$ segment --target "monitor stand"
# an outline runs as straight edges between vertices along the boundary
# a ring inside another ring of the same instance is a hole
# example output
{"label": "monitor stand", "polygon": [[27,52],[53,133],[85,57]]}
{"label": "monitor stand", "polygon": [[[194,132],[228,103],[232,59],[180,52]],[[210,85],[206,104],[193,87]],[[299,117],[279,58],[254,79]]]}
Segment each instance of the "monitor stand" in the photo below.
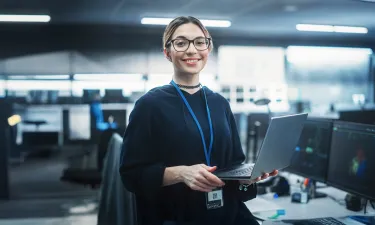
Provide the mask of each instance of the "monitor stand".
{"label": "monitor stand", "polygon": [[310,178],[309,193],[310,199],[315,199],[328,197],[326,196],[328,195],[317,191],[316,181],[311,179]]}
{"label": "monitor stand", "polygon": [[[371,200],[367,200],[366,198],[364,205],[364,214],[367,214],[367,208],[369,204],[375,211],[375,207],[374,204]],[[375,215],[374,218],[375,220]]]}

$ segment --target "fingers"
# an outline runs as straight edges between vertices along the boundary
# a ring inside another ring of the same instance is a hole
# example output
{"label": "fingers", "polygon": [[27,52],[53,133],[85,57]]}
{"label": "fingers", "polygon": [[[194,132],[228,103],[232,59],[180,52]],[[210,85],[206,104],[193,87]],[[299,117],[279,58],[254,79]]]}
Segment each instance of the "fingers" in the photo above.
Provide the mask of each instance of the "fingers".
{"label": "fingers", "polygon": [[206,170],[202,170],[204,171],[201,171],[201,173],[203,176],[210,184],[214,186],[219,187],[223,186],[225,183],[218,178],[218,177]]}
{"label": "fingers", "polygon": [[209,173],[204,169],[200,171],[199,171],[192,182],[191,186],[190,184],[191,189],[199,191],[208,192],[210,192],[218,186],[211,183],[211,182],[207,180],[205,176],[202,174],[207,173]]}
{"label": "fingers", "polygon": [[191,178],[186,182],[191,189],[194,190],[204,192],[210,192],[215,188],[223,186],[224,184],[222,181],[210,172],[208,171],[212,171],[216,170],[216,166],[214,167],[210,167],[203,164],[200,164],[202,165],[192,167],[192,168],[196,168],[192,170]]}
{"label": "fingers", "polygon": [[270,175],[268,173],[264,173],[260,178],[261,178],[261,180],[267,179]]}
{"label": "fingers", "polygon": [[261,177],[257,177],[257,178],[253,180],[253,184],[255,182],[261,181]]}
{"label": "fingers", "polygon": [[261,176],[249,181],[247,180],[240,180],[240,183],[243,184],[250,184],[258,182],[262,180],[266,179],[271,176],[276,176],[278,174],[278,170],[275,170],[270,173],[263,173],[262,176]]}
{"label": "fingers", "polygon": [[255,183],[265,179],[269,177],[269,174],[267,173],[263,173],[263,175],[256,178],[252,180],[251,179],[251,183]]}
{"label": "fingers", "polygon": [[217,169],[217,167],[216,166],[210,167],[204,164],[201,164],[202,166],[205,170],[200,171],[200,172],[204,178],[209,182],[206,182],[212,186],[220,187],[226,184],[218,178],[218,177],[211,173]]}
{"label": "fingers", "polygon": [[273,171],[268,175],[272,176],[276,176],[278,174],[278,170],[275,170]]}
{"label": "fingers", "polygon": [[[200,183],[198,184],[196,184],[203,187],[208,189],[212,189],[211,190],[216,188],[217,186],[212,185],[205,177],[202,176],[204,175],[199,175],[196,177],[196,181],[197,181]],[[203,185],[199,185],[200,184],[201,184]]]}
{"label": "fingers", "polygon": [[202,164],[200,165],[208,171],[212,173],[213,172],[218,168],[216,166],[210,167],[204,164]]}
{"label": "fingers", "polygon": [[268,177],[272,176],[276,176],[278,174],[278,170],[275,170],[270,173],[263,173],[262,177],[261,175],[261,180],[267,179]]}

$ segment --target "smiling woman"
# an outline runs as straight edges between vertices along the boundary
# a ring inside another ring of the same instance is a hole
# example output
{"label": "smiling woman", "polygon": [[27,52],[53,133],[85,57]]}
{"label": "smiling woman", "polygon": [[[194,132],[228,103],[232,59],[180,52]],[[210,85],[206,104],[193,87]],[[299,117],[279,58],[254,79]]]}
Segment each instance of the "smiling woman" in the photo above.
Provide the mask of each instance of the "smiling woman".
{"label": "smiling woman", "polygon": [[[224,168],[233,164],[242,163],[245,159],[233,114],[226,99],[200,83],[200,74],[206,63],[213,46],[210,34],[198,19],[191,17],[177,17],[166,28],[163,39],[164,55],[172,64],[174,68],[174,73],[170,84],[152,89],[138,100],[129,118],[129,124],[125,133],[121,161],[120,173],[125,187],[136,195],[139,224],[144,225],[178,225],[182,224],[197,225],[213,224],[217,225],[258,224],[243,202],[256,197],[256,181],[267,178],[268,174],[254,180],[242,181],[222,181],[212,173],[219,168]],[[269,175],[277,175],[276,171]]]}

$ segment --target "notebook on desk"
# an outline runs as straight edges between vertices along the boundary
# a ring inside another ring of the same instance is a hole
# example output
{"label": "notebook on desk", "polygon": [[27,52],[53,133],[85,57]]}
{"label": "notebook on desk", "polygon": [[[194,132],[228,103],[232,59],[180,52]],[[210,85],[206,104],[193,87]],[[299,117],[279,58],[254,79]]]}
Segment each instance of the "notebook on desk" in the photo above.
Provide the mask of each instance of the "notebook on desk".
{"label": "notebook on desk", "polygon": [[256,214],[262,212],[269,212],[270,214],[274,214],[277,210],[281,210],[285,209],[281,206],[272,201],[270,201],[258,196],[254,199],[245,202],[246,207],[254,214]]}
{"label": "notebook on desk", "polygon": [[260,176],[264,173],[272,172],[275,169],[279,170],[289,166],[306,120],[308,115],[306,112],[302,114],[298,114],[276,117],[272,117],[265,137],[261,147],[255,164],[244,164],[234,165],[228,168],[218,170],[213,173],[222,180],[243,180],[254,179]]}

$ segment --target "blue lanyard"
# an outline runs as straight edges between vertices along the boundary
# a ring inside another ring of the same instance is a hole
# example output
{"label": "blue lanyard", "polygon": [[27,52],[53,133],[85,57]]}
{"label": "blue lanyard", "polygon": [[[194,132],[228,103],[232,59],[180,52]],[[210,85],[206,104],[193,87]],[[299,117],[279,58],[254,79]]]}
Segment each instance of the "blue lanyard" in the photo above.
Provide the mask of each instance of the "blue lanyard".
{"label": "blue lanyard", "polygon": [[174,86],[184,102],[194,120],[197,126],[201,136],[204,150],[206,159],[207,165],[210,166],[210,156],[212,151],[213,139],[213,131],[212,124],[209,107],[208,106],[206,95],[204,88],[202,88],[204,95],[205,102],[209,125],[210,131],[210,143],[208,151],[207,148],[204,135],[200,124],[193,111],[191,107],[180,89],[174,81],[172,79],[172,85]]}

